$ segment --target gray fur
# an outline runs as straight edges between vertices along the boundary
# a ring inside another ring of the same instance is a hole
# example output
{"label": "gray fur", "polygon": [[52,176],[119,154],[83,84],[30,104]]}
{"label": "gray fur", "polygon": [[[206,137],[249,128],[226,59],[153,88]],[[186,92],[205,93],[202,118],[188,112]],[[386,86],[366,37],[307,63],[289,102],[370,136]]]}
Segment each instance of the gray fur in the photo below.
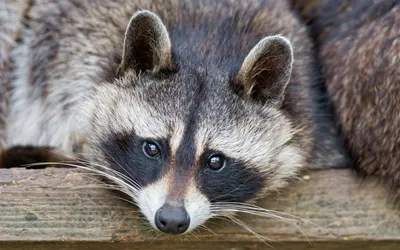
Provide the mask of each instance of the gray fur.
{"label": "gray fur", "polygon": [[284,97],[284,92],[290,79],[292,69],[293,57],[293,52],[290,42],[285,38],[281,36],[271,36],[263,39],[253,48],[245,59],[238,74],[239,81],[243,82],[246,95],[255,96],[259,99],[280,105],[283,101]]}
{"label": "gray fur", "polygon": [[9,55],[11,50],[16,44],[16,40],[18,37],[19,31],[22,25],[21,20],[25,12],[29,7],[28,0],[5,0],[0,2],[0,148],[6,147],[6,121],[8,114],[8,109],[10,81],[10,68],[11,60]]}
{"label": "gray fur", "polygon": [[[12,53],[15,62],[13,88],[7,127],[8,145],[44,145],[57,147],[67,153],[79,153],[86,147],[99,164],[105,164],[110,156],[103,153],[101,146],[108,140],[117,140],[117,136],[134,134],[145,139],[168,139],[171,162],[168,171],[155,182],[138,191],[141,195],[133,197],[153,225],[154,214],[167,196],[180,194],[187,203],[186,208],[193,217],[191,230],[211,216],[209,200],[202,193],[194,175],[199,157],[207,150],[211,149],[246,163],[245,170],[259,174],[263,180],[262,187],[251,195],[252,200],[282,187],[303,168],[323,164],[329,159],[337,159],[331,165],[342,162],[343,155],[337,147],[326,153],[337,157],[320,156],[316,141],[319,134],[318,116],[312,112],[315,105],[311,92],[313,62],[311,45],[306,30],[291,13],[285,1],[185,1],[111,1],[45,0],[36,2],[27,15],[27,25],[22,32],[22,40]],[[185,175],[175,175],[174,165],[177,153],[187,142],[196,152],[193,166],[185,166]],[[274,75],[268,79],[268,67],[272,67]],[[326,140],[335,141],[334,137],[327,133]],[[165,190],[160,194],[152,194],[158,190]],[[149,51],[138,51],[144,47]],[[258,98],[247,98],[249,94]]]}
{"label": "gray fur", "polygon": [[138,11],[129,22],[125,35],[123,52],[121,65],[119,71],[135,70],[137,73],[141,70],[156,70],[168,66],[171,60],[171,43],[166,28],[158,16],[151,12],[147,11]]}
{"label": "gray fur", "polygon": [[306,0],[296,1],[292,4],[299,8],[300,16],[309,23],[316,42],[319,48],[319,57],[326,74],[326,84],[339,118],[348,147],[354,159],[354,165],[365,174],[381,176],[383,183],[393,191],[394,197],[400,200],[400,125],[400,105],[400,90],[399,86],[400,76],[400,0],[366,0],[362,1],[328,0],[320,1]]}

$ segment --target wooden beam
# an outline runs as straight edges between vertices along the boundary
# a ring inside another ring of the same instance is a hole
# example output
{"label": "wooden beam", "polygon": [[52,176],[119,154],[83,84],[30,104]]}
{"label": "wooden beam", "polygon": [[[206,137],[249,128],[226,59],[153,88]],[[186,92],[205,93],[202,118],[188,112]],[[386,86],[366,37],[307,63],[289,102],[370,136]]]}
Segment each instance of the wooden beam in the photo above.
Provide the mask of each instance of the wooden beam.
{"label": "wooden beam", "polygon": [[[221,220],[210,221],[207,225],[214,233],[202,230],[191,235],[177,238],[173,237],[154,236],[148,229],[147,223],[137,210],[134,205],[122,200],[118,193],[102,189],[84,188],[84,186],[93,183],[84,172],[74,169],[48,169],[40,170],[28,170],[22,169],[0,170],[0,250],[14,249],[46,250],[55,249],[211,249],[271,249],[269,246],[244,229],[230,222]],[[387,192],[374,177],[362,180],[350,170],[322,170],[312,171],[293,183],[278,195],[265,198],[258,204],[266,208],[292,214],[311,222],[297,221],[297,227],[278,220],[246,215],[242,215],[238,217],[256,232],[277,242],[267,242],[276,249],[308,249],[312,247],[303,234],[308,237],[314,249],[378,249],[399,249],[400,241],[400,212],[387,197]]]}

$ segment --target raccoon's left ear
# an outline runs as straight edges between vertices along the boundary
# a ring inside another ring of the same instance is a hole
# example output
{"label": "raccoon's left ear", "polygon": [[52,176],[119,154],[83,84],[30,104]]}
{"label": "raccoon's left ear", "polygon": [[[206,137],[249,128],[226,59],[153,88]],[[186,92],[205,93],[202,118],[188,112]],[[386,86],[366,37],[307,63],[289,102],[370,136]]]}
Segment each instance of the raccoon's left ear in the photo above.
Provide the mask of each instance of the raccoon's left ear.
{"label": "raccoon's left ear", "polygon": [[254,99],[263,103],[271,103],[280,106],[283,101],[285,89],[290,79],[292,70],[293,56],[293,51],[289,40],[279,35],[264,38],[252,49],[245,59],[237,75],[236,81],[244,91],[245,96]]}
{"label": "raccoon's left ear", "polygon": [[171,43],[167,29],[159,17],[151,11],[138,11],[133,16],[130,21],[126,30],[124,42],[122,61],[118,70],[118,73],[122,73],[129,70],[132,70],[137,73],[147,71],[156,71],[168,67],[171,63]]}

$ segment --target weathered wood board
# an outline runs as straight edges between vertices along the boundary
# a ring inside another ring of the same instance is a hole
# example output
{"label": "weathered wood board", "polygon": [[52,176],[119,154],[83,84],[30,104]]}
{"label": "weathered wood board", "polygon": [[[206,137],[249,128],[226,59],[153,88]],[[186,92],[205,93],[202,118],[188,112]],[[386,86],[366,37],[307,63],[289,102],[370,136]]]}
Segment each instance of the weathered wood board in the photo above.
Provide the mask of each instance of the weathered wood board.
{"label": "weathered wood board", "polygon": [[185,237],[171,238],[156,236],[151,232],[135,206],[116,197],[123,197],[116,193],[108,190],[82,188],[92,181],[81,171],[74,169],[50,169],[28,170],[22,169],[0,170],[0,250],[15,249],[45,250],[50,249],[205,249],[271,249],[271,246],[278,249],[400,249],[400,212],[387,197],[387,192],[374,177],[363,180],[350,170],[327,170],[313,171],[291,185],[279,195],[266,198],[259,204],[266,208],[292,214],[313,222],[297,223],[312,244],[310,244],[299,229],[283,222],[271,219],[245,215],[238,216],[256,232],[277,242],[269,242],[269,246],[247,231],[231,222],[220,220],[212,221],[206,225],[214,232],[201,230]]}

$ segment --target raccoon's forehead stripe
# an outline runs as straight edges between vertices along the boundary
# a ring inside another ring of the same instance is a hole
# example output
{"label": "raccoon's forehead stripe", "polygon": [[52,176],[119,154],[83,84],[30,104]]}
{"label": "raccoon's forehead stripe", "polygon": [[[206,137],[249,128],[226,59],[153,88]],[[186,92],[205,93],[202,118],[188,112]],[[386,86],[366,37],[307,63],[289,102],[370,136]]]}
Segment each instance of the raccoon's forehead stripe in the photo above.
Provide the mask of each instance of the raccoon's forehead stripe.
{"label": "raccoon's forehead stripe", "polygon": [[179,121],[175,121],[173,126],[174,128],[172,133],[170,137],[170,143],[169,145],[170,149],[170,153],[171,155],[175,155],[180,145],[185,138],[184,136],[185,130],[185,126],[183,122]]}
{"label": "raccoon's forehead stripe", "polygon": [[[203,100],[204,99],[205,91],[201,81],[197,85],[193,97],[193,98],[188,110],[188,115],[185,119],[185,126],[179,125],[176,130],[181,132],[180,137],[176,139],[172,139],[174,149],[171,156],[174,160],[173,164],[170,167],[170,182],[169,193],[173,196],[184,196],[188,187],[188,181],[194,178],[198,164],[199,156],[197,152],[198,151],[195,140],[195,132],[198,125],[198,108]],[[180,142],[178,147],[175,149],[177,142]]]}
{"label": "raccoon's forehead stripe", "polygon": [[189,123],[185,130],[181,142],[179,146],[175,152],[170,152],[174,155],[169,156],[174,160],[170,162],[169,181],[169,195],[176,197],[184,197],[187,190],[189,181],[193,178],[197,164],[198,159],[196,156],[196,147],[194,137],[194,132],[193,123]]}

